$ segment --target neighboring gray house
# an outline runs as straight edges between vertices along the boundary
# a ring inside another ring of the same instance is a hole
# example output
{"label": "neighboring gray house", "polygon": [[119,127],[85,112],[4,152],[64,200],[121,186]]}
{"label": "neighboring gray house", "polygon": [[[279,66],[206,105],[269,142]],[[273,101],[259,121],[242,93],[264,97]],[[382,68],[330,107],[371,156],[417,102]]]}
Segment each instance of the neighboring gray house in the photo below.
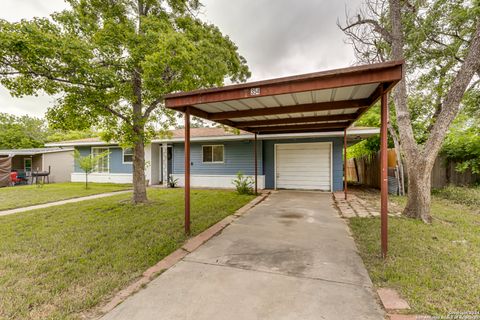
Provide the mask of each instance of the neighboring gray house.
{"label": "neighboring gray house", "polygon": [[[332,132],[258,135],[258,188],[279,189],[306,189],[332,191],[343,190],[343,132],[333,131]],[[254,162],[253,135],[245,132],[238,134],[230,133],[221,128],[191,128],[191,186],[199,187],[232,188],[232,181],[240,170],[246,175],[254,175]],[[96,170],[89,175],[89,180],[95,182],[128,183],[132,181],[132,149],[123,149],[114,143],[107,143],[95,138],[51,143],[46,146],[59,147],[75,147],[83,155],[103,153],[106,149],[110,152],[109,157],[98,163]],[[183,187],[184,171],[184,160],[183,130],[173,130],[170,138],[153,140],[144,150],[147,163],[146,176],[151,184],[162,184],[170,174],[179,179],[179,185]],[[379,132],[378,128],[353,128],[347,132],[348,145],[353,144]],[[71,175],[71,182],[84,182],[85,174],[76,165]]]}
{"label": "neighboring gray house", "polygon": [[73,152],[74,148],[70,147],[47,147],[45,148],[17,149],[12,149],[0,150],[0,157],[12,157],[12,163],[11,170],[23,173],[29,178],[31,171],[46,171],[51,170],[49,178],[50,182],[67,182],[71,180],[71,174],[73,173],[74,163]]}

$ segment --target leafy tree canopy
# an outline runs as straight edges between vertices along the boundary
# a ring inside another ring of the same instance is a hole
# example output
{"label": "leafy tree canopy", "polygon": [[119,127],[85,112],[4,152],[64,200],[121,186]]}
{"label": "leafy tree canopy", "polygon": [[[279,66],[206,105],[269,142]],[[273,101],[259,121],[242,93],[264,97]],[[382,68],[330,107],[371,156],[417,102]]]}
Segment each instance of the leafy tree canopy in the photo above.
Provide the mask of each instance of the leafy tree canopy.
{"label": "leafy tree canopy", "polygon": [[236,53],[237,47],[214,26],[202,22],[190,13],[200,8],[198,1],[175,0],[124,0],[118,1],[96,0],[67,0],[71,8],[59,13],[52,14],[50,18],[37,18],[14,23],[0,20],[0,81],[15,96],[32,95],[42,91],[51,94],[61,94],[55,107],[49,110],[47,116],[52,126],[59,128],[84,129],[94,125],[101,128],[113,139],[134,143],[138,138],[138,128],[146,125],[147,133],[154,133],[152,122],[164,124],[166,128],[174,122],[173,115],[160,108],[165,94],[175,91],[222,85],[225,77],[229,77],[233,82],[243,80],[250,75],[243,58]]}
{"label": "leafy tree canopy", "polygon": [[[380,150],[380,136],[381,135],[377,134],[365,139],[351,146],[347,150],[347,156],[349,159],[354,158],[358,158],[367,155],[374,154]],[[380,106],[378,102],[366,112],[362,116],[362,117],[355,122],[355,127],[374,127],[379,128],[381,120],[380,117]],[[393,147],[393,142],[389,136],[388,145],[390,148]],[[390,121],[394,122],[394,118],[392,114],[390,116]]]}
{"label": "leafy tree canopy", "polygon": [[[413,134],[417,143],[421,146],[426,142],[443,107],[443,101],[461,64],[464,60],[480,14],[480,1],[445,0],[414,1],[404,2],[401,19],[404,27],[405,43],[405,56],[407,68],[407,81],[409,93],[407,101]],[[348,41],[353,44],[358,61],[365,63],[384,61],[391,59],[392,50],[391,45],[391,22],[389,18],[389,6],[387,1],[364,0],[364,6],[359,15],[347,18],[347,27],[341,27],[348,37]],[[367,112],[358,123],[368,122],[370,126],[376,126],[376,119],[380,119],[380,108],[372,108],[373,113]],[[479,88],[480,69],[469,87],[470,96]],[[390,112],[390,122],[398,129],[395,112]],[[464,108],[468,107],[468,92],[461,103]]]}
{"label": "leafy tree canopy", "polygon": [[45,120],[45,119],[33,117],[27,115],[21,116],[17,116],[5,113],[0,113],[0,149],[11,149],[34,148],[44,147],[44,143],[51,142],[80,139],[99,136],[99,133],[93,130],[81,130],[66,131],[49,128]]}
{"label": "leafy tree canopy", "polygon": [[442,147],[442,152],[448,159],[458,163],[456,169],[462,172],[470,168],[473,173],[480,173],[480,92],[472,90],[466,93],[465,100],[465,107],[452,125]]}
{"label": "leafy tree canopy", "polygon": [[26,116],[16,116],[5,113],[0,113],[0,149],[34,148],[43,147],[48,135],[46,126],[44,120],[37,118]]}

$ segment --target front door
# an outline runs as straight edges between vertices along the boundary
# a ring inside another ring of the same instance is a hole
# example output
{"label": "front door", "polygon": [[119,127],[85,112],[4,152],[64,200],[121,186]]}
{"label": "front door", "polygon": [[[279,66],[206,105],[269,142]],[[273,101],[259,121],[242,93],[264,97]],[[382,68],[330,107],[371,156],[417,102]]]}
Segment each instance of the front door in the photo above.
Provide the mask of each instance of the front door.
{"label": "front door", "polygon": [[32,158],[24,158],[24,168],[25,172],[31,172],[32,168]]}

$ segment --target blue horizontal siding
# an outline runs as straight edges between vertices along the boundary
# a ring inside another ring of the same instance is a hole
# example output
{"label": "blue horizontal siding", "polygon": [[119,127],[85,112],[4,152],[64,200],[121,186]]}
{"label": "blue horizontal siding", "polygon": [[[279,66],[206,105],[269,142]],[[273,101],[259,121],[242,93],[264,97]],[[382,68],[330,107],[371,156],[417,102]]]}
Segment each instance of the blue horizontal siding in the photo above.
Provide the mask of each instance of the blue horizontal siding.
{"label": "blue horizontal siding", "polygon": [[[83,146],[79,147],[75,147],[75,149],[79,151],[80,155],[83,157],[87,156],[91,154],[91,147],[88,147]],[[79,166],[77,161],[75,159],[74,164],[74,172],[77,173],[82,173],[84,172]]]}
{"label": "blue horizontal siding", "polygon": [[[122,148],[113,146],[108,148],[110,153],[109,158],[109,173],[132,173],[132,164],[123,164],[123,158]],[[79,146],[74,148],[80,151],[81,156],[87,156],[91,154],[91,146]],[[78,165],[77,160],[75,162],[74,172],[78,173],[78,172],[82,173],[84,172]]]}
{"label": "blue horizontal siding", "polygon": [[275,168],[274,161],[274,144],[291,143],[321,142],[333,142],[332,150],[333,149],[332,159],[333,163],[332,173],[333,175],[333,187],[334,191],[338,191],[343,190],[343,142],[343,138],[306,138],[302,139],[294,139],[272,140],[265,140],[263,143],[263,163],[265,178],[265,188],[274,188],[274,172]]}
{"label": "blue horizontal siding", "polygon": [[108,150],[110,151],[109,168],[110,168],[109,172],[112,173],[132,173],[133,171],[132,164],[126,163],[125,165],[123,162],[123,153],[122,148],[118,147],[112,147]]}
{"label": "blue horizontal siding", "polygon": [[[212,175],[235,175],[240,171],[247,175],[254,175],[254,158],[253,141],[249,140],[243,141],[231,141],[208,143],[191,143],[191,174]],[[224,163],[203,163],[202,154],[202,145],[211,145],[220,144],[224,145]],[[173,174],[184,174],[184,147],[183,143],[178,143],[173,145]],[[262,141],[257,141],[258,171],[258,175],[263,174],[262,155]]]}

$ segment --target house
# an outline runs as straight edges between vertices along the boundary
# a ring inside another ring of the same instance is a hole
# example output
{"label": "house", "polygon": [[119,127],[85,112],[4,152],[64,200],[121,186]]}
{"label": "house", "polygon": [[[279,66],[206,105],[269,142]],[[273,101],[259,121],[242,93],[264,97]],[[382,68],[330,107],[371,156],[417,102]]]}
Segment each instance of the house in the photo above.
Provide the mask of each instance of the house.
{"label": "house", "polygon": [[[343,190],[343,131],[259,135],[257,144],[258,170],[258,187],[270,189],[278,188],[334,191]],[[246,175],[254,175],[254,163],[253,134],[242,131],[238,134],[228,132],[221,128],[191,128],[191,187],[233,188],[232,182],[238,172],[242,172]],[[84,156],[109,151],[109,156],[99,162],[95,171],[89,175],[89,181],[98,182],[128,183],[132,182],[132,170],[133,150],[129,148],[122,149],[117,143],[107,143],[95,138],[46,144],[51,147],[74,147]],[[154,140],[145,148],[146,168],[146,176],[150,184],[164,184],[170,174],[182,187],[184,183],[184,129],[172,131],[169,137]],[[352,127],[347,133],[347,144],[351,145],[379,132],[379,128],[360,128]],[[83,182],[85,178],[84,173],[76,164],[71,175],[71,182]]]}
{"label": "house", "polygon": [[0,158],[6,158],[11,157],[10,171],[15,171],[29,177],[32,171],[36,172],[49,171],[50,167],[50,173],[49,178],[50,182],[66,182],[71,180],[71,175],[73,171],[74,164],[73,151],[72,147],[47,147],[43,148],[19,149],[10,149],[0,150]]}

